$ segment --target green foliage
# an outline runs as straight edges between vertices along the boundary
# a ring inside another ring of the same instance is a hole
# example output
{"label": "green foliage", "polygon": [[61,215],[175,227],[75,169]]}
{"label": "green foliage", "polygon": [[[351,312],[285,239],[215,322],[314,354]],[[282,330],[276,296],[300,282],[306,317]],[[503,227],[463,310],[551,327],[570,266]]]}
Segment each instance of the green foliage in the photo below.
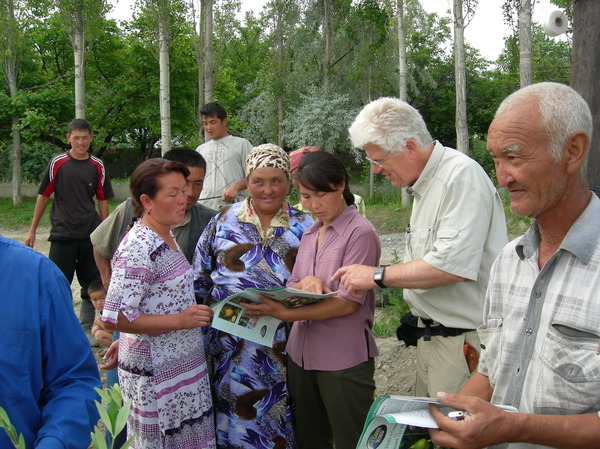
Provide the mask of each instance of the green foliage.
{"label": "green foliage", "polygon": [[[565,84],[569,84],[570,80],[571,62],[571,46],[569,42],[564,42],[547,36],[540,25],[532,24],[532,74],[534,83],[545,81],[559,82]],[[498,59],[498,64],[502,72],[508,76],[517,88],[519,84],[519,47],[518,36],[517,34],[506,39],[505,49]]]}
{"label": "green foliage", "polygon": [[18,434],[16,430],[12,424],[5,410],[0,406],[0,428],[5,430],[10,440],[16,449],[26,449],[25,442],[24,438],[22,434]]}
{"label": "green foliage", "polygon": [[[403,289],[389,288],[391,289],[377,289],[377,297],[376,302],[379,307],[376,308],[374,324],[373,325],[373,333],[376,338],[383,337],[390,337],[396,335],[396,330],[399,325],[399,321],[402,316],[410,311],[408,304],[403,299]],[[401,258],[395,250],[391,264],[397,264],[401,262]]]}
{"label": "green foliage", "polygon": [[104,432],[96,425],[92,434],[91,432],[92,446],[96,449],[127,449],[133,440],[133,436],[128,440],[119,448],[114,448],[114,441],[116,437],[125,427],[131,406],[131,399],[124,404],[123,403],[119,385],[116,384],[104,391],[98,388],[95,389],[101,397],[104,403],[106,403],[106,407],[101,403],[95,400],[95,404],[106,430],[111,436],[111,441],[109,446],[107,446],[104,437]]}
{"label": "green foliage", "polygon": [[[22,180],[26,182],[39,183],[41,180],[45,169],[51,157],[59,153],[61,149],[47,143],[42,142],[35,145],[31,145],[23,144],[21,158],[21,172]],[[12,178],[11,170],[12,150],[12,146],[0,147],[0,182],[10,182]]]}
{"label": "green foliage", "polygon": [[489,153],[486,146],[486,142],[481,139],[472,139],[470,146],[470,156],[479,163],[486,172],[490,178],[490,179],[495,180],[495,168],[493,159]]}
{"label": "green foliage", "polygon": [[[327,72],[330,81],[327,95],[323,94],[324,67],[323,2],[315,0],[268,2],[258,16],[249,12],[242,21],[237,15],[239,0],[214,1],[214,98],[228,109],[230,133],[248,138],[253,144],[282,141],[289,150],[311,142],[352,162],[355,157],[347,138],[347,128],[355,113],[367,102],[380,96],[398,96],[398,50],[395,2],[372,0],[333,0],[331,58]],[[64,27],[78,6],[95,9],[86,38],[86,116],[95,130],[94,153],[100,156],[122,152],[135,161],[155,155],[160,141],[159,101],[158,92],[159,81],[155,18],[150,8],[142,8],[130,21],[119,23],[107,19],[99,0],[62,0],[55,7],[45,3],[16,2],[20,29],[18,51],[19,75],[17,96],[10,98],[4,73],[0,73],[0,147],[10,140],[11,118],[18,116],[23,142],[35,148],[43,142],[64,148],[65,125],[73,118],[73,48]],[[452,54],[452,34],[449,19],[426,13],[418,1],[405,0],[408,101],[422,113],[433,137],[452,147],[455,141],[454,64]],[[173,144],[195,147],[198,143],[198,72],[193,27],[196,21],[191,19],[189,5],[182,0],[169,0],[171,109]],[[518,87],[518,58],[517,35],[507,39],[505,51],[495,66],[484,60],[471,47],[466,50],[469,134],[477,138],[485,134],[499,101]],[[532,33],[534,81],[569,82],[571,44],[546,37],[536,24]],[[278,5],[282,7],[281,26],[283,45],[280,55],[275,44]],[[13,51],[0,45],[0,59],[13,56]],[[9,27],[0,27],[0,42]]]}
{"label": "green foliage", "polygon": [[328,96],[316,89],[304,97],[301,104],[293,108],[283,122],[284,130],[283,136],[287,146],[294,149],[309,145],[318,147],[325,151],[341,155],[347,154],[352,150],[348,139],[347,130],[357,112],[350,107],[348,97],[340,95]]}

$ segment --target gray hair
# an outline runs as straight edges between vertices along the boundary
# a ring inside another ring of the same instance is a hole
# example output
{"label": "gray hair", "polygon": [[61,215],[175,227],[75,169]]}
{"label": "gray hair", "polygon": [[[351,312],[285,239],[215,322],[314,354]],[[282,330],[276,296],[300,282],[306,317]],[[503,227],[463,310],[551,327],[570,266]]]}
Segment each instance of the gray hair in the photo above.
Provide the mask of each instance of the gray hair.
{"label": "gray hair", "polygon": [[[563,147],[572,134],[578,132],[585,132],[591,141],[593,125],[591,112],[585,100],[572,88],[563,84],[551,82],[542,82],[521,88],[506,98],[500,105],[496,113],[496,117],[504,112],[507,108],[526,101],[536,100],[540,116],[540,128],[543,136],[548,139],[549,145],[548,150],[556,161],[560,160]],[[587,154],[586,160],[582,166],[582,173],[585,173],[587,162]]]}
{"label": "gray hair", "polygon": [[357,116],[349,129],[350,138],[354,146],[364,150],[365,145],[372,144],[379,146],[383,151],[391,153],[402,153],[406,145],[406,141],[410,139],[415,141],[419,147],[429,146],[433,141],[425,123],[419,112],[407,103],[397,98],[382,97],[366,105]]}

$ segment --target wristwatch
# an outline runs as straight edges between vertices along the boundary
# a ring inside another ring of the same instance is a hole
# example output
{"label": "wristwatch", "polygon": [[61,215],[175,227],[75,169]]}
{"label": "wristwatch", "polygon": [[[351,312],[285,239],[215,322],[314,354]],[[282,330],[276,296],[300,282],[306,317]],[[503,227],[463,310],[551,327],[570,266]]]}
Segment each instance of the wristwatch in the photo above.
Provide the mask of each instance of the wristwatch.
{"label": "wristwatch", "polygon": [[376,268],[373,274],[373,281],[381,288],[388,288],[384,285],[383,280],[384,276],[385,266],[381,266],[377,268]]}

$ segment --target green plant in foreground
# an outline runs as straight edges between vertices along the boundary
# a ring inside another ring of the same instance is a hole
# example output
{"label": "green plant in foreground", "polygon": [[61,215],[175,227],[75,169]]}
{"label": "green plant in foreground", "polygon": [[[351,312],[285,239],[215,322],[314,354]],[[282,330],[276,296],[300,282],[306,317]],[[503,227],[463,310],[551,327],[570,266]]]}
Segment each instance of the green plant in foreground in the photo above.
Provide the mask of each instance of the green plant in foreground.
{"label": "green plant in foreground", "polygon": [[11,422],[6,411],[0,406],[0,428],[3,428],[6,432],[9,438],[16,449],[26,449],[25,441],[22,434],[18,434]]}
{"label": "green plant in foreground", "polygon": [[114,441],[116,437],[125,427],[131,406],[131,399],[123,404],[120,387],[116,384],[104,391],[98,388],[95,389],[107,405],[106,409],[99,401],[94,401],[99,412],[101,420],[111,436],[110,447],[106,444],[103,431],[96,425],[94,430],[91,434],[92,444],[95,449],[128,449],[134,437],[129,438],[120,448],[114,448]]}

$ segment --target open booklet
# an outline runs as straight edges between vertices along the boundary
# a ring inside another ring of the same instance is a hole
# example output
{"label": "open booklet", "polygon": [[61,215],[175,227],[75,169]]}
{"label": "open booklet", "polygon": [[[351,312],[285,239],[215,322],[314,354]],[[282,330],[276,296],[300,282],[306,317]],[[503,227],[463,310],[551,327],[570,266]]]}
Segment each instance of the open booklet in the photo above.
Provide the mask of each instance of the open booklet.
{"label": "open booklet", "polygon": [[337,294],[338,291],[325,294],[311,293],[296,289],[284,287],[273,289],[264,289],[248,288],[241,292],[230,296],[212,306],[214,313],[211,327],[266,346],[272,347],[276,329],[281,321],[270,316],[258,317],[251,317],[243,314],[244,308],[239,302],[261,303],[259,297],[260,293],[270,299],[283,303],[286,307],[291,308],[317,303]]}
{"label": "open booklet", "polygon": [[[357,449],[422,449],[435,448],[429,440],[428,428],[434,428],[438,427],[429,410],[429,404],[436,404],[444,414],[457,411],[455,409],[442,405],[437,399],[422,397],[396,396],[379,396],[370,407]],[[497,406],[508,412],[517,412],[516,408],[509,406]]]}

